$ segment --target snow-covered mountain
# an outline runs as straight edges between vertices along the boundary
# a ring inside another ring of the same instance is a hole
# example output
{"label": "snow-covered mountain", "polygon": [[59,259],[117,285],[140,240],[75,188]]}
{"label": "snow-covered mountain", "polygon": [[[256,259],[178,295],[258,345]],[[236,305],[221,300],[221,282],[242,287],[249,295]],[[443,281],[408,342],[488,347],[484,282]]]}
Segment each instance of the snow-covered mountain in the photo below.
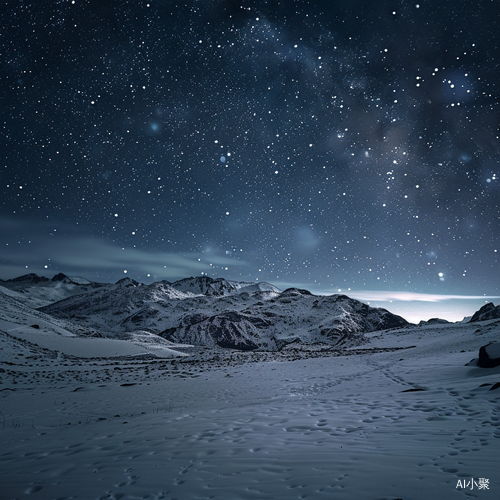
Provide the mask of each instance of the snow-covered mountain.
{"label": "snow-covered mountain", "polygon": [[243,283],[205,277],[180,280],[171,284],[165,281],[144,286],[127,278],[104,289],[98,289],[85,294],[69,298],[39,309],[51,315],[76,322],[81,325],[116,335],[125,332],[143,330],[158,334],[173,342],[247,350],[259,349],[278,350],[289,344],[306,343],[322,343],[332,346],[345,346],[356,345],[362,342],[362,333],[407,325],[406,320],[383,309],[372,308],[360,302],[343,295],[325,296],[316,296],[305,290],[289,289],[282,292],[272,285],[265,283]]}
{"label": "snow-covered mountain", "polygon": [[172,283],[165,281],[158,282],[148,285],[140,284],[128,278],[124,278],[115,284],[102,289],[98,289],[81,296],[74,296],[42,308],[44,312],[92,327],[115,333],[140,329],[159,332],[182,323],[184,317],[199,314],[206,315],[244,305],[247,298],[260,296],[273,297],[281,293],[276,287],[263,283],[256,286],[252,283],[240,283],[203,277],[185,279]]}
{"label": "snow-covered mountain", "polygon": [[[105,329],[102,333],[90,326],[62,318],[58,318],[29,306],[32,301],[27,291],[21,292],[0,286],[0,350],[5,360],[14,355],[24,356],[41,348],[45,349],[43,356],[55,356],[53,351],[62,352],[69,355],[85,357],[113,356],[119,353],[125,356],[132,356],[141,354],[153,354],[159,358],[182,357],[186,355],[171,348],[177,345],[152,333],[145,331],[124,332],[113,336],[119,338],[110,340]],[[32,283],[43,283],[48,285],[47,290],[51,291],[50,280],[39,280],[29,277]],[[128,283],[119,283],[118,287],[126,287]],[[44,288],[34,291],[35,296]],[[20,280],[25,283],[29,280]]]}
{"label": "snow-covered mountain", "polygon": [[261,348],[268,350],[279,350],[288,345],[319,343],[341,347],[353,346],[364,342],[363,333],[408,325],[406,320],[384,309],[372,308],[367,305],[343,295],[323,296],[316,296],[305,290],[292,288],[286,290],[277,296],[266,300],[254,300],[250,297],[240,304],[239,310],[233,309],[210,315],[200,313],[184,317],[181,324],[164,331],[163,336],[172,341],[203,345],[215,345],[246,350]]}
{"label": "snow-covered mountain", "polygon": [[34,308],[41,307],[74,295],[82,294],[95,289],[108,287],[110,284],[97,283],[78,277],[69,277],[60,272],[51,279],[31,273],[13,279],[5,280],[0,280],[0,286],[16,292],[22,295],[22,302]]}
{"label": "snow-covered mountain", "polygon": [[276,287],[266,282],[259,283],[247,282],[239,282],[228,280],[221,278],[213,279],[207,276],[193,277],[183,279],[170,284],[177,290],[195,295],[220,296],[230,295],[243,292],[252,293],[258,291],[262,291],[278,293],[281,291]]}
{"label": "snow-covered mountain", "polygon": [[[15,304],[9,304],[9,311],[21,304],[34,315],[44,313],[47,318],[58,318],[86,334],[125,339],[137,333],[161,337],[171,343],[242,350],[263,350],[274,351],[299,348],[312,344],[339,349],[360,345],[366,341],[365,333],[407,326],[406,320],[384,309],[374,308],[344,295],[316,296],[306,290],[292,288],[282,291],[268,283],[240,282],[203,276],[183,279],[175,282],[162,281],[146,285],[125,277],[114,284],[91,283],[83,279],[73,279],[61,274],[49,279],[30,274],[16,279],[0,282],[0,286],[8,285],[0,296],[2,301],[15,299]],[[489,319],[496,314],[498,307],[488,304],[475,314],[473,318]],[[50,303],[33,312],[33,306],[43,300]],[[437,319],[421,324],[442,323]]]}

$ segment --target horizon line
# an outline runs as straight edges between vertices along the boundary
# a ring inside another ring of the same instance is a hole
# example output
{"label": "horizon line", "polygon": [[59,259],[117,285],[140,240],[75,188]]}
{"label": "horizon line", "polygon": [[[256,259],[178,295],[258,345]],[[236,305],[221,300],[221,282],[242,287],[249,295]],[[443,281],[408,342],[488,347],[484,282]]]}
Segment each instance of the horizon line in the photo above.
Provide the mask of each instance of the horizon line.
{"label": "horizon line", "polygon": [[[255,279],[253,283],[268,283],[279,288],[280,285],[286,287],[282,289],[283,292],[287,288],[304,288],[314,294],[327,296],[332,295],[345,295],[358,300],[370,302],[370,301],[391,302],[395,301],[408,302],[440,302],[450,300],[473,300],[500,299],[500,295],[471,295],[449,294],[442,294],[419,292],[412,292],[396,290],[350,290],[344,291],[340,289],[333,290],[329,288],[327,289],[321,287],[309,289],[306,284],[300,284],[285,282],[280,282],[276,285],[269,281]],[[228,281],[234,281],[238,282],[240,280],[221,278],[223,277],[214,278],[203,274],[198,276],[189,276],[196,278],[226,279]],[[12,280],[29,275],[34,275],[38,277],[45,277],[33,272],[29,272],[14,278],[9,278]],[[59,271],[53,275],[55,276],[62,274],[72,280],[72,276]],[[74,278],[79,278],[84,279],[90,282],[95,282],[83,276],[73,275]],[[249,283],[253,281],[244,279],[239,282]],[[114,283],[116,283],[124,278],[134,279],[129,276],[125,276]],[[177,279],[173,282],[188,278],[190,277]],[[9,279],[5,280],[0,278],[0,281],[9,281]],[[160,281],[169,281],[165,279]]]}

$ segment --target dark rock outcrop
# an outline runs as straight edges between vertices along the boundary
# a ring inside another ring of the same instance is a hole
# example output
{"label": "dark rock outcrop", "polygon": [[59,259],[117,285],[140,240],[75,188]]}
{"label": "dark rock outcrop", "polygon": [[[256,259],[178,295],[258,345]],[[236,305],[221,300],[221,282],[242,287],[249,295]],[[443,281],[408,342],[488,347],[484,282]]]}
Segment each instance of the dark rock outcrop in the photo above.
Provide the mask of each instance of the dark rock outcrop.
{"label": "dark rock outcrop", "polygon": [[34,273],[30,273],[16,278],[6,280],[5,283],[19,283],[34,284],[44,282],[48,282],[49,280],[48,278],[41,276],[39,276]]}
{"label": "dark rock outcrop", "polygon": [[500,365],[500,342],[493,342],[479,348],[479,355],[478,366],[485,368],[491,368]]}
{"label": "dark rock outcrop", "polygon": [[245,351],[258,349],[261,346],[260,337],[256,331],[269,327],[269,323],[265,320],[258,318],[231,311],[203,319],[199,322],[165,330],[161,335],[168,340],[175,342],[191,343],[196,345],[215,346]]}
{"label": "dark rock outcrop", "polygon": [[258,291],[279,293],[281,291],[276,287],[268,283],[239,282],[228,280],[221,278],[213,278],[206,276],[200,276],[182,279],[171,283],[171,287],[179,291],[191,293],[197,295],[204,295],[208,297],[222,297],[237,294],[243,291],[254,293]]}
{"label": "dark rock outcrop", "polygon": [[309,291],[304,289],[296,288],[289,288],[285,290],[281,293],[281,297],[292,297],[296,296],[305,295],[312,296],[313,294]]}
{"label": "dark rock outcrop", "polygon": [[120,285],[126,287],[137,287],[141,284],[138,282],[130,278],[126,277],[127,278],[123,278],[116,282],[116,285]]}
{"label": "dark rock outcrop", "polygon": [[71,281],[66,275],[62,273],[55,274],[51,281],[56,282],[56,281],[60,281],[68,283],[72,282]]}
{"label": "dark rock outcrop", "polygon": [[493,319],[500,319],[500,305],[495,307],[493,303],[487,303],[476,312],[472,317],[469,322],[473,322],[482,321]]}

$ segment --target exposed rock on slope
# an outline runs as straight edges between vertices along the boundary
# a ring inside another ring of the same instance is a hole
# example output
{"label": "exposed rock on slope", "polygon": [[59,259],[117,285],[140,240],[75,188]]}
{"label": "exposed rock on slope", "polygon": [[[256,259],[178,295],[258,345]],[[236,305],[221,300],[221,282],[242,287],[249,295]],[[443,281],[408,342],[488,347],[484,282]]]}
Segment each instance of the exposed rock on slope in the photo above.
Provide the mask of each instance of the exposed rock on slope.
{"label": "exposed rock on slope", "polygon": [[491,368],[500,365],[500,342],[491,342],[491,343],[481,347],[479,351],[479,355],[478,366],[485,368]]}
{"label": "exposed rock on slope", "polygon": [[180,280],[170,284],[176,290],[195,295],[218,296],[225,296],[230,295],[244,291],[248,292],[261,291],[275,292],[279,294],[280,290],[276,287],[267,283],[239,282],[227,280],[220,278],[214,279],[207,276],[193,277]]}
{"label": "exposed rock on slope", "polygon": [[[271,327],[272,324],[260,318],[229,311],[229,312],[203,319],[193,324],[189,324],[178,328],[172,328],[162,332],[162,336],[168,340],[175,342],[179,342],[213,347],[214,346],[242,350],[254,350],[264,345],[263,338],[265,329]],[[274,345],[267,347],[276,347]],[[176,339],[184,339],[181,341]]]}

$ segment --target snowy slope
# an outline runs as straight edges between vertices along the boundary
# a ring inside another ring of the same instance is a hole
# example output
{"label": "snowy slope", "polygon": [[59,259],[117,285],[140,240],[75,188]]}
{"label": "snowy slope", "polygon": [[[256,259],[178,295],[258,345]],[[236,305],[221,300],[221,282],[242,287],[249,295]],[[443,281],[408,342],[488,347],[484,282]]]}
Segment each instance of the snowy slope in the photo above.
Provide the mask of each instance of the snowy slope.
{"label": "snowy slope", "polygon": [[[485,370],[468,364],[482,346],[500,337],[500,322],[489,321],[456,325],[428,325],[366,334],[371,349],[346,351],[346,355],[290,360],[281,353],[221,351],[205,360],[201,355],[178,361],[124,358],[83,360],[46,358],[37,352],[11,358],[12,364],[0,363],[0,479],[2,498],[47,498],[147,500],[194,499],[273,500],[355,500],[497,499],[500,483],[498,464],[500,434],[499,389],[500,367]],[[376,351],[397,346],[411,348],[395,351]],[[488,488],[478,489],[481,477]]]}
{"label": "snowy slope", "polygon": [[85,327],[63,319],[59,319],[27,306],[23,301],[24,297],[21,293],[10,290],[0,286],[0,329],[8,329],[28,327],[41,333],[48,332],[53,332],[59,335],[71,337],[73,336],[96,337],[101,337],[102,335],[94,329]]}
{"label": "snowy slope", "polygon": [[157,322],[164,320],[163,316],[170,315],[179,301],[192,298],[193,294],[180,291],[172,287],[166,282],[160,282],[149,285],[143,285],[126,278],[103,289],[98,289],[79,296],[74,296],[44,307],[41,310],[57,317],[70,320],[80,324],[110,332],[117,333],[139,329],[148,330],[158,330]]}
{"label": "snowy slope", "polygon": [[[180,498],[252,500],[351,500],[444,498],[460,500],[466,498],[497,499],[500,486],[498,459],[500,436],[500,367],[480,368],[476,361],[480,347],[500,339],[500,319],[456,324],[432,322],[418,326],[408,325],[386,310],[374,309],[342,295],[323,297],[292,288],[283,292],[238,287],[206,288],[178,289],[165,281],[146,286],[125,278],[114,285],[69,298],[50,307],[70,319],[57,318],[24,305],[25,294],[0,287],[0,475],[1,499],[34,498],[153,500]],[[171,339],[188,338],[201,347],[177,346],[144,329],[124,330],[147,323],[158,328],[171,321]],[[91,324],[116,327],[115,336],[125,340],[91,337]],[[276,350],[257,350],[267,342]]]}
{"label": "snowy slope", "polygon": [[173,348],[179,346],[148,332],[130,332],[119,339],[109,339],[93,328],[63,319],[56,318],[43,312],[30,308],[21,301],[26,298],[19,293],[0,286],[0,342],[3,359],[8,359],[13,351],[19,352],[19,343],[25,344],[24,349],[36,349],[36,347],[80,357],[100,357],[123,356],[146,354],[152,354],[162,357],[185,356]]}

